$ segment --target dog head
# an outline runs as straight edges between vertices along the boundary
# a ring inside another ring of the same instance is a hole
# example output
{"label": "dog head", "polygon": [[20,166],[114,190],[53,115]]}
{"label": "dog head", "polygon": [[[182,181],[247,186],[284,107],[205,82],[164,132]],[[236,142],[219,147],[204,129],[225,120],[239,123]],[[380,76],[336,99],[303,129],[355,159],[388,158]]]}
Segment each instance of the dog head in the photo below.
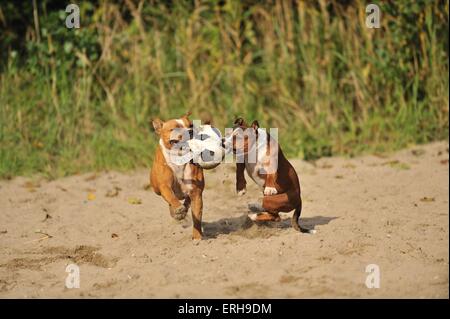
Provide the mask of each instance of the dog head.
{"label": "dog head", "polygon": [[186,142],[192,137],[192,122],[189,120],[190,112],[189,112],[184,115],[178,119],[172,119],[164,122],[158,118],[154,119],[152,122],[153,127],[155,131],[159,136],[165,148],[170,149],[175,145],[179,143]]}
{"label": "dog head", "polygon": [[163,151],[170,157],[170,161],[178,165],[185,164],[189,161],[205,169],[210,169],[218,166],[224,157],[225,153],[222,144],[220,131],[215,128],[210,124],[212,120],[211,116],[207,119],[203,119],[205,124],[194,123],[189,120],[190,112],[180,118],[169,120],[164,122],[159,119],[152,120],[152,123],[156,133],[160,136],[160,143],[164,147]]}
{"label": "dog head", "polygon": [[234,121],[233,128],[231,132],[225,136],[224,141],[224,145],[227,150],[232,152],[236,154],[240,153],[243,154],[247,153],[251,147],[256,141],[258,134],[259,123],[255,119],[249,127],[243,118],[239,117]]}

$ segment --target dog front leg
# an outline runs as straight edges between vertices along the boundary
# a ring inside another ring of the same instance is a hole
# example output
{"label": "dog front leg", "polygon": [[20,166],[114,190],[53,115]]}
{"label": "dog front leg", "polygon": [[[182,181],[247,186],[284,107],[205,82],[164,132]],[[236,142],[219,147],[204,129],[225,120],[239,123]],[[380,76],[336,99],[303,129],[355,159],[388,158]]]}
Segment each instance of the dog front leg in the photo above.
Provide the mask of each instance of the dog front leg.
{"label": "dog front leg", "polygon": [[264,195],[274,195],[278,193],[277,189],[276,188],[276,174],[267,174],[265,180],[264,191]]}
{"label": "dog front leg", "polygon": [[160,187],[161,194],[162,196],[166,201],[169,205],[169,207],[170,213],[173,218],[177,220],[181,220],[184,219],[187,213],[187,209],[185,205],[182,205],[178,199],[175,195],[171,187],[170,187],[166,185]]}
{"label": "dog front leg", "polygon": [[246,182],[244,173],[245,169],[245,164],[243,163],[237,163],[236,166],[236,191],[238,196],[241,196],[245,194],[246,192]]}
{"label": "dog front leg", "polygon": [[191,198],[192,202],[191,203],[192,210],[191,208],[192,213],[193,227],[193,232],[192,239],[197,240],[202,239],[202,207],[203,209],[202,194],[200,193],[194,193]]}

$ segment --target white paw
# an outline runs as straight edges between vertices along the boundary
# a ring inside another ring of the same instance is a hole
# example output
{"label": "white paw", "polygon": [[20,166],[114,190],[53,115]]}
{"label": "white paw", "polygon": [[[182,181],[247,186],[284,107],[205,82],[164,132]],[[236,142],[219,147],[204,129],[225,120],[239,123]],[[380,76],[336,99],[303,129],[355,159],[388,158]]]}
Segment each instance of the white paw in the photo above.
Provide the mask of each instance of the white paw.
{"label": "white paw", "polygon": [[240,196],[244,196],[242,195],[246,194],[246,188],[242,189],[238,191],[237,190],[237,195]]}
{"label": "white paw", "polygon": [[264,190],[264,195],[274,195],[278,193],[276,189],[277,188],[269,187],[265,187]]}
{"label": "white paw", "polygon": [[261,204],[257,203],[252,203],[248,204],[248,207],[250,211],[255,212],[263,212],[264,210],[264,209]]}
{"label": "white paw", "polygon": [[251,219],[249,220],[256,221],[257,219],[257,213],[252,213],[254,214],[250,214],[247,216]]}

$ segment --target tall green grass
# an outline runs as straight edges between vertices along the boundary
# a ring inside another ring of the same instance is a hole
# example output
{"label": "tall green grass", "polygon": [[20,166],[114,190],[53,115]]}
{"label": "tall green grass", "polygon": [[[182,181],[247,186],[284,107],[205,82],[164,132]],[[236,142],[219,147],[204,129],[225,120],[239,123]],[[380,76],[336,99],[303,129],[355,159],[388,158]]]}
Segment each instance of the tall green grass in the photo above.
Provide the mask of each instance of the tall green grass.
{"label": "tall green grass", "polygon": [[82,2],[81,30],[69,30],[64,27],[64,13],[45,10],[45,3],[38,7],[39,30],[30,21],[24,54],[10,47],[0,72],[0,177],[38,173],[53,177],[90,170],[125,169],[149,165],[157,140],[149,127],[151,117],[174,118],[190,109],[195,117],[206,111],[213,115],[214,124],[222,129],[231,125],[236,116],[259,120],[262,127],[278,127],[283,150],[290,156],[310,159],[338,154],[354,155],[363,152],[388,151],[409,145],[447,138],[449,94],[448,59],[448,1],[398,1],[381,3],[381,29],[370,29],[365,26],[365,1],[287,1],[277,0],[262,4],[255,1],[176,1],[172,5],[129,0],[117,3],[112,1]]}

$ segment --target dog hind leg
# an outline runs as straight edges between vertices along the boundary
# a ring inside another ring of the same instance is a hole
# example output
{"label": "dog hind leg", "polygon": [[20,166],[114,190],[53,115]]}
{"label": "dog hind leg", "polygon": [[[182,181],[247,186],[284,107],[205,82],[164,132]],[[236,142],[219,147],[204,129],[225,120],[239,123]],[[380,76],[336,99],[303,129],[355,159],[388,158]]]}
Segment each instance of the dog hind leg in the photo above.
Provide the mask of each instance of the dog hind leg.
{"label": "dog hind leg", "polygon": [[300,196],[296,194],[288,193],[275,194],[277,195],[265,196],[263,199],[263,209],[268,212],[278,213],[279,212],[288,212],[294,210],[291,221],[292,227],[298,231],[305,233],[310,233],[312,234],[316,232],[315,230],[311,230],[304,228],[300,225],[298,221],[300,217],[302,209],[302,201]]}
{"label": "dog hind leg", "polygon": [[202,238],[202,234],[203,236],[201,224],[202,222],[202,212],[203,206],[202,195],[200,194],[194,194],[192,200],[192,208],[191,213],[192,211],[193,228],[193,232],[192,239],[197,240],[203,239]]}

